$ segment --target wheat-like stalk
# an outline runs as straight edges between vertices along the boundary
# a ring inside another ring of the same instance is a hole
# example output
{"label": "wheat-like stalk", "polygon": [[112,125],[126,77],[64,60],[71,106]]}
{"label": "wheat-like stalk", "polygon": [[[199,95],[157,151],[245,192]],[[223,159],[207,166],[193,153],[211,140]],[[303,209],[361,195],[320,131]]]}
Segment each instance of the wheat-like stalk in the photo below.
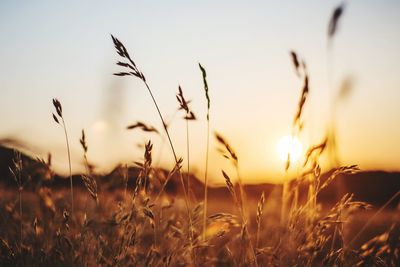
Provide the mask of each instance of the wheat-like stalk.
{"label": "wheat-like stalk", "polygon": [[186,124],[186,138],[187,158],[187,190],[190,198],[190,191],[191,193],[190,186],[190,151],[189,130],[189,121],[196,120],[196,117],[192,110],[190,109],[189,105],[191,101],[185,99],[181,86],[178,86],[178,92],[176,96],[179,106],[178,110],[182,110],[186,113],[185,114],[183,118],[185,120]]}
{"label": "wheat-like stalk", "polygon": [[[307,70],[306,65],[304,60],[300,58],[296,52],[292,50],[289,54],[298,77],[303,80],[303,84],[300,97],[297,108],[292,125],[292,132],[291,137],[293,138],[299,134],[302,130],[304,125],[303,118],[304,108],[309,92],[309,76]],[[282,187],[281,213],[281,222],[282,224],[286,223],[286,218],[287,210],[290,188],[289,182],[287,178],[289,169],[291,165],[291,156],[288,152],[285,168],[285,176]],[[297,199],[293,200],[296,204]],[[294,195],[297,197],[297,194]]]}
{"label": "wheat-like stalk", "polygon": [[73,185],[72,174],[71,159],[69,143],[67,129],[63,115],[62,110],[62,106],[59,100],[55,98],[53,98],[53,106],[55,107],[57,116],[53,112],[52,115],[54,120],[57,124],[61,125],[64,131],[65,138],[66,142],[67,151],[68,159],[69,172],[70,184],[71,204],[71,211],[72,217],[74,214],[74,202]]}
{"label": "wheat-like stalk", "polygon": [[[138,78],[143,82],[147,89],[150,95],[158,114],[163,125],[164,130],[166,134],[173,154],[174,159],[176,164],[178,164],[178,158],[168,130],[167,125],[164,119],[160,109],[151,89],[145,78],[144,74],[139,70],[134,61],[133,61],[124,45],[116,38],[112,35],[111,35],[113,42],[119,56],[128,61],[129,62],[124,62],[118,61],[116,64],[124,68],[125,72],[114,73],[114,75],[119,76],[134,76]],[[189,220],[190,236],[190,243],[193,244],[192,221],[187,191],[184,182],[182,174],[179,169],[178,171],[184,195],[185,204],[188,215]]]}
{"label": "wheat-like stalk", "polygon": [[84,151],[84,163],[86,171],[86,174],[81,176],[85,186],[96,203],[98,203],[97,183],[91,171],[91,167],[88,160],[87,156],[88,146],[86,142],[86,136],[84,131],[82,128],[80,143]]}
{"label": "wheat-like stalk", "polygon": [[133,124],[128,125],[126,128],[128,130],[139,129],[145,132],[153,132],[157,134],[159,134],[159,131],[154,127],[150,125],[144,123],[140,121],[138,121]]}
{"label": "wheat-like stalk", "polygon": [[199,63],[200,64],[198,64],[202,74],[202,78],[204,87],[205,95],[207,102],[207,113],[206,117],[207,121],[207,133],[206,148],[205,163],[204,184],[204,198],[203,223],[203,239],[204,241],[206,237],[207,219],[208,195],[208,172],[209,154],[210,132],[210,103],[209,90],[207,80],[207,76],[205,68]]}
{"label": "wheat-like stalk", "polygon": [[[150,95],[164,128],[166,134],[168,138],[171,149],[176,163],[178,163],[178,158],[173,144],[165,121],[159,107],[157,102],[149,85],[148,84],[144,75],[138,68],[135,63],[130,56],[127,50],[123,44],[115,37],[111,35],[114,45],[117,51],[118,55],[129,62],[124,62],[118,61],[117,64],[125,69],[125,72],[114,73],[114,75],[119,76],[134,76],[140,79],[145,85]],[[185,197],[185,201],[187,205],[187,209],[190,214],[188,202],[187,192],[182,178],[181,176],[181,181]]]}
{"label": "wheat-like stalk", "polygon": [[260,199],[257,206],[256,222],[257,224],[256,243],[255,248],[258,249],[259,245],[260,232],[261,226],[262,217],[264,208],[265,200],[265,196],[263,191],[260,198]]}
{"label": "wheat-like stalk", "polygon": [[[222,170],[222,174],[225,180],[228,189],[235,203],[235,204],[238,208],[241,218],[241,231],[242,229],[241,236],[242,244],[241,249],[242,251],[243,244],[246,240],[247,238],[248,240],[248,250],[249,248],[251,254],[252,260],[257,267],[258,265],[256,255],[250,237],[250,235],[247,228],[247,221],[243,208],[242,202],[238,196],[237,195],[233,184],[229,176],[226,172]],[[243,253],[239,253],[241,254],[241,263],[244,259],[242,256],[244,256]],[[246,249],[246,253],[247,255],[247,251]]]}
{"label": "wheat-like stalk", "polygon": [[233,165],[235,168],[237,176],[237,179],[239,187],[240,196],[239,200],[240,208],[243,212],[245,221],[246,221],[245,200],[245,192],[244,192],[242,180],[239,171],[239,160],[237,155],[234,149],[222,135],[216,132],[215,133],[215,137],[217,141],[222,147],[223,148],[218,148],[218,150],[222,155],[224,157],[230,160]]}

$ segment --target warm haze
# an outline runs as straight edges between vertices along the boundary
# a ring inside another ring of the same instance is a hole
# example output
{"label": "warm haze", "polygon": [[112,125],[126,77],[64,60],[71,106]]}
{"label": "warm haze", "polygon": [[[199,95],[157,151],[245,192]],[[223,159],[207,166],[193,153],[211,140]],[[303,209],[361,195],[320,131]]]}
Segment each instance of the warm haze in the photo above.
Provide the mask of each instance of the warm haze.
{"label": "warm haze", "polygon": [[[62,131],[54,125],[51,116],[51,98],[58,97],[63,104],[66,122],[70,130],[73,170],[82,170],[82,156],[78,141],[82,127],[86,130],[89,147],[88,157],[102,170],[108,170],[120,162],[131,162],[143,156],[141,146],[150,137],[139,132],[125,130],[126,126],[138,120],[142,120],[161,129],[161,125],[142,84],[134,80],[111,76],[117,69],[110,33],[115,34],[128,47],[148,79],[167,119],[171,121],[171,133],[179,155],[185,157],[185,134],[180,114],[174,115],[178,107],[175,98],[180,84],[198,118],[191,126],[191,168],[200,178],[204,173],[205,124],[206,105],[198,62],[206,66],[211,96],[211,128],[223,134],[236,150],[240,160],[240,167],[245,182],[279,181],[284,172],[284,163],[280,159],[275,147],[282,138],[291,134],[291,125],[303,83],[296,76],[288,51],[294,49],[306,61],[310,77],[310,90],[309,101],[306,107],[304,131],[300,138],[303,150],[324,138],[333,99],[343,80],[351,76],[353,86],[350,94],[336,106],[335,116],[339,156],[342,164],[357,164],[363,169],[399,170],[400,146],[400,106],[397,102],[400,98],[400,52],[398,48],[400,41],[400,3],[396,1],[348,1],[335,38],[332,52],[328,52],[326,39],[328,19],[337,1],[255,1],[251,3],[240,1],[205,1],[198,3],[171,1],[161,3],[132,1],[117,4],[105,1],[56,3],[52,1],[44,1],[22,5],[12,1],[1,1],[0,6],[0,31],[2,38],[0,53],[0,126],[0,139],[14,139],[32,154],[44,157],[49,152],[53,153],[54,165],[66,174],[65,164],[66,158]],[[173,161],[168,145],[156,135],[149,135],[154,144],[155,162],[170,167]],[[230,165],[215,151],[215,144],[212,138],[210,176],[213,181],[223,181],[219,170]]]}
{"label": "warm haze", "polygon": [[189,266],[243,267],[280,266],[400,266],[400,124],[400,75],[400,30],[400,2],[396,1],[204,1],[197,3],[178,1],[71,1],[67,3],[48,1],[24,4],[8,1],[0,2],[0,89],[0,266]]}

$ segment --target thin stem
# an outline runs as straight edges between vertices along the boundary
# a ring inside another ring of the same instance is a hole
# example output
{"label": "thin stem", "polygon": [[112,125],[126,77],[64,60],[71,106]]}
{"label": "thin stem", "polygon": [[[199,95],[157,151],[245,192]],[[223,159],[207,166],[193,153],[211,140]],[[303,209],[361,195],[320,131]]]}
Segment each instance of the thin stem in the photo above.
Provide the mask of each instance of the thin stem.
{"label": "thin stem", "polygon": [[65,135],[67,150],[68,156],[69,172],[70,184],[71,202],[71,214],[73,218],[74,210],[74,204],[73,185],[72,175],[71,164],[71,160],[69,143],[67,131],[65,122],[63,117],[61,117],[63,125],[63,127]]}
{"label": "thin stem", "polygon": [[[156,108],[159,116],[161,120],[169,142],[174,158],[176,163],[178,163],[178,159],[168,130],[164,119],[158,105],[152,92],[149,86],[145,80],[144,82],[145,84]],[[187,192],[185,187],[182,175],[180,171],[179,171],[181,183],[183,188],[185,199],[187,210],[190,215],[190,210],[189,208]]]}
{"label": "thin stem", "polygon": [[[161,143],[160,146],[158,154],[158,157],[155,164],[152,165],[158,168],[158,167],[160,164],[163,153],[165,142],[165,136],[160,134]],[[169,119],[168,125],[172,125],[171,124],[175,117],[178,112],[178,110],[176,110],[171,117],[171,119]]]}
{"label": "thin stem", "polygon": [[190,198],[190,163],[189,140],[189,123],[187,119],[186,120],[186,134],[187,156],[187,190]]}
{"label": "thin stem", "polygon": [[206,230],[207,224],[206,226],[207,215],[208,195],[208,169],[209,151],[209,147],[210,127],[210,122],[208,118],[207,121],[207,135],[206,154],[205,170],[204,185],[204,202],[203,221],[203,240],[207,239],[206,238]]}
{"label": "thin stem", "polygon": [[[176,164],[178,164],[178,160],[172,141],[164,119],[163,118],[162,114],[153,94],[147,82],[143,79],[143,81],[148,91],[157,110],[159,116],[161,120],[171,148],[175,161]],[[184,193],[185,203],[189,219],[189,224],[190,242],[192,246],[192,252],[193,254],[193,238],[192,219],[188,198],[187,192],[185,186],[182,174],[180,170],[178,170],[182,187]],[[192,256],[194,260],[194,255],[192,255]]]}
{"label": "thin stem", "polygon": [[244,203],[245,199],[243,187],[242,181],[239,172],[239,166],[237,160],[234,165],[237,173],[237,178],[239,187],[240,197],[240,207],[243,213],[244,217],[244,218],[246,221],[247,224],[247,213],[244,208]]}
{"label": "thin stem", "polygon": [[[165,130],[167,137],[169,141],[170,146],[172,150],[174,158],[176,163],[178,162],[178,160],[173,144],[168,130],[166,124],[159,107],[151,90],[149,86],[145,80],[144,82],[145,84],[147,89],[157,110],[159,116],[162,122],[164,130]],[[185,191],[185,188],[184,189]]]}

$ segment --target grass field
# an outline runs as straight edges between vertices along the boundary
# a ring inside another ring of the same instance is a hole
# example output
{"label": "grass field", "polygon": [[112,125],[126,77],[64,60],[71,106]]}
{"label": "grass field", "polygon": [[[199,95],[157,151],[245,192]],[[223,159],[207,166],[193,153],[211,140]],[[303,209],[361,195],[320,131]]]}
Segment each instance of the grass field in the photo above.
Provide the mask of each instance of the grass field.
{"label": "grass field", "polygon": [[[344,175],[355,175],[361,171],[357,165],[337,165],[334,113],[324,138],[307,149],[296,176],[288,180],[288,174],[294,163],[293,153],[289,150],[284,156],[285,167],[282,171],[285,177],[281,184],[269,187],[254,185],[259,190],[250,190],[240,171],[241,156],[221,133],[212,133],[210,123],[213,119],[206,67],[198,65],[203,85],[206,104],[205,130],[208,138],[201,143],[205,145],[204,177],[191,178],[189,130],[191,122],[197,118],[180,85],[176,94],[178,110],[185,120],[186,150],[183,159],[177,155],[168,125],[146,77],[120,39],[110,35],[118,56],[116,76],[125,76],[140,82],[148,94],[163,127],[162,131],[141,121],[128,125],[127,129],[162,135],[171,152],[174,166],[170,171],[153,166],[153,145],[150,140],[145,143],[141,159],[137,159],[129,166],[122,167],[112,176],[106,177],[96,173],[88,158],[89,142],[83,129],[80,140],[85,171],[79,174],[72,174],[70,142],[66,120],[62,104],[57,98],[53,99],[53,123],[62,129],[62,138],[65,142],[67,177],[60,178],[54,171],[50,160],[32,159],[16,151],[0,178],[0,266],[400,266],[400,214],[398,182],[387,185],[395,193],[383,199],[378,185],[364,183],[355,186],[381,204],[374,206],[360,199],[344,186],[340,195],[335,179]],[[304,59],[294,51],[290,51],[289,56],[301,84],[300,95],[291,127],[291,140],[302,134],[304,123],[304,106],[308,103],[310,75]],[[219,153],[231,163],[231,171],[220,170],[226,186],[218,189],[209,187],[209,154],[211,137],[215,139]],[[328,46],[334,36],[344,5],[339,5],[334,11],[328,27]],[[321,158],[326,155],[333,167],[324,171]],[[327,189],[336,201],[328,201],[322,197]],[[340,101],[340,93],[333,103]]]}

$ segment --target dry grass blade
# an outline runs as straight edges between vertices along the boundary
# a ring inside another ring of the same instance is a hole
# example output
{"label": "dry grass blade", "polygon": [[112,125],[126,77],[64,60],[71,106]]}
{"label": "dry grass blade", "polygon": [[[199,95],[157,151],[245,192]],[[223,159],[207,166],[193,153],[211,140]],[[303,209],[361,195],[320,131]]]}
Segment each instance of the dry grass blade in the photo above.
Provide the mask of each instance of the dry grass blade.
{"label": "dry grass blade", "polygon": [[62,117],[62,106],[59,100],[55,98],[53,98],[53,104],[59,117]]}
{"label": "dry grass blade", "polygon": [[54,120],[57,124],[61,124],[60,123],[57,117],[53,112],[52,115],[52,116]]}
{"label": "dry grass blade", "polygon": [[[174,159],[176,164],[178,164],[178,157],[176,152],[169,132],[167,126],[160,109],[154,96],[153,93],[144,76],[137,68],[135,64],[129,55],[126,49],[122,43],[117,39],[113,35],[112,37],[113,41],[118,54],[122,57],[126,59],[131,63],[129,67],[124,67],[129,70],[133,69],[133,72],[123,73],[122,72],[121,76],[132,75],[137,77],[141,79],[146,87],[149,93],[162,123],[170,145]],[[183,190],[186,209],[188,216],[189,223],[190,237],[191,248],[193,248],[193,242],[192,221],[188,193],[186,189],[182,173],[178,171],[181,184]],[[194,263],[194,258],[192,253],[192,259]]]}
{"label": "dry grass blade", "polygon": [[327,187],[338,175],[343,174],[354,174],[360,171],[359,167],[356,165],[351,165],[349,166],[344,166],[337,168],[321,186],[318,190],[318,192]]}
{"label": "dry grass blade", "polygon": [[179,104],[180,105],[179,110],[185,110],[187,114],[188,113],[190,112],[189,106],[188,106],[191,101],[190,100],[188,101],[184,98],[182,89],[180,85],[178,87],[178,94],[176,96],[177,99]]}
{"label": "dry grass blade", "polygon": [[306,153],[306,157],[304,163],[303,162],[303,167],[306,166],[310,159],[313,154],[317,154],[315,155],[318,156],[322,154],[326,147],[328,140],[326,137],[320,144],[310,147]]}
{"label": "dry grass blade", "polygon": [[235,202],[239,207],[238,197],[237,199],[237,197],[234,187],[233,183],[232,183],[230,178],[222,169],[222,173],[226,183],[227,187]]}
{"label": "dry grass blade", "polygon": [[84,130],[82,128],[80,143],[85,153],[87,153],[88,147],[86,142],[86,138]]}
{"label": "dry grass blade", "polygon": [[204,201],[203,222],[203,240],[207,239],[206,238],[207,219],[208,193],[208,171],[209,151],[210,129],[210,99],[208,91],[210,91],[209,90],[206,77],[206,71],[199,62],[199,67],[202,73],[205,95],[207,102],[207,116],[206,114],[207,122],[207,134],[205,162],[204,183]]}
{"label": "dry grass blade", "polygon": [[200,63],[199,62],[199,67],[202,73],[203,81],[204,85],[204,89],[207,101],[207,120],[209,120],[209,116],[210,104],[209,90],[206,77],[207,76],[206,71]]}
{"label": "dry grass blade", "polygon": [[261,195],[260,199],[257,206],[256,223],[257,223],[256,246],[255,244],[256,249],[257,249],[259,245],[259,240],[261,227],[261,223],[264,207],[265,201],[265,197],[264,190]]}
{"label": "dry grass blade", "polygon": [[142,122],[138,121],[135,123],[127,126],[126,129],[131,130],[138,128],[145,132],[153,132],[159,134],[159,131],[154,127],[150,125],[148,125]]}
{"label": "dry grass blade", "polygon": [[66,143],[69,171],[70,187],[71,199],[71,213],[74,214],[74,205],[73,184],[72,175],[71,158],[70,151],[69,142],[66,124],[62,113],[62,106],[60,102],[57,98],[53,98],[52,102],[54,106],[59,117],[59,120],[57,117],[54,113],[52,115],[55,122],[63,127]]}
{"label": "dry grass blade", "polygon": [[177,163],[175,164],[173,168],[169,173],[163,184],[163,185],[160,191],[154,201],[154,204],[159,199],[162,193],[163,193],[168,182],[173,176],[179,172],[182,167],[183,158],[179,158]]}
{"label": "dry grass blade", "polygon": [[196,117],[194,113],[190,110],[189,103],[191,103],[191,101],[190,100],[186,100],[184,96],[183,97],[183,92],[181,86],[179,86],[178,89],[178,93],[176,96],[177,99],[179,104],[179,109],[177,110],[184,110],[185,112],[184,120],[196,120]]}
{"label": "dry grass blade", "polygon": [[303,76],[303,85],[301,94],[296,113],[293,122],[293,131],[292,135],[295,135],[296,133],[301,131],[303,127],[302,117],[303,109],[309,93],[309,78],[305,62],[302,60],[300,64],[300,59],[296,52],[292,50],[290,53],[292,61],[296,71],[296,73],[300,78],[300,70],[302,70]]}
{"label": "dry grass blade", "polygon": [[112,35],[111,35],[113,42],[118,54],[119,55],[123,58],[129,61],[129,63],[123,62],[117,62],[117,65],[123,67],[126,71],[124,72],[114,73],[114,75],[119,76],[135,76],[139,78],[145,82],[145,78],[142,72],[139,71],[136,65],[132,59],[131,58],[127,50],[123,44],[116,38]]}
{"label": "dry grass blade", "polygon": [[154,145],[150,142],[152,141],[148,141],[145,145],[145,154],[144,152],[145,166],[146,166],[150,167],[152,163],[152,153],[151,155],[153,146]]}
{"label": "dry grass blade", "polygon": [[238,162],[238,158],[237,155],[233,149],[222,135],[218,134],[220,133],[215,132],[215,137],[218,142],[219,143],[224,146],[226,150],[229,154],[231,159],[235,162],[237,163]]}
{"label": "dry grass blade", "polygon": [[263,214],[264,207],[265,201],[265,195],[263,191],[260,198],[260,199],[257,206],[257,213],[256,220],[257,224],[260,224],[261,222],[261,218]]}
{"label": "dry grass blade", "polygon": [[335,8],[331,16],[328,27],[328,38],[332,38],[335,34],[337,32],[338,24],[339,20],[343,13],[345,5],[344,6],[344,3],[341,4]]}
{"label": "dry grass blade", "polygon": [[293,51],[290,51],[290,53],[294,67],[295,67],[296,74],[299,75],[300,75],[300,64],[298,58],[298,57],[295,51],[291,50]]}
{"label": "dry grass blade", "polygon": [[301,118],[305,102],[306,102],[309,91],[309,83],[308,74],[306,73],[304,77],[304,82],[298,106],[298,109],[295,116],[294,121],[294,125],[297,125],[300,130],[301,130],[302,127]]}
{"label": "dry grass blade", "polygon": [[151,171],[152,159],[152,152],[153,144],[149,140],[145,145],[144,159],[142,164],[138,162],[136,164],[141,168],[138,176],[136,180],[136,183],[134,193],[134,197],[132,198],[136,199],[135,198],[141,189],[147,190],[147,182],[148,184],[149,175]]}
{"label": "dry grass blade", "polygon": [[85,185],[85,186],[94,200],[98,203],[97,184],[97,183],[95,179],[92,176],[82,175],[82,179]]}
{"label": "dry grass blade", "polygon": [[81,175],[83,181],[86,188],[94,200],[95,200],[96,204],[98,203],[97,184],[96,180],[92,174],[91,172],[91,168],[92,168],[89,163],[87,157],[88,146],[86,141],[86,137],[84,129],[82,129],[81,134],[80,143],[84,151],[84,163],[86,170],[87,174],[85,175]]}

